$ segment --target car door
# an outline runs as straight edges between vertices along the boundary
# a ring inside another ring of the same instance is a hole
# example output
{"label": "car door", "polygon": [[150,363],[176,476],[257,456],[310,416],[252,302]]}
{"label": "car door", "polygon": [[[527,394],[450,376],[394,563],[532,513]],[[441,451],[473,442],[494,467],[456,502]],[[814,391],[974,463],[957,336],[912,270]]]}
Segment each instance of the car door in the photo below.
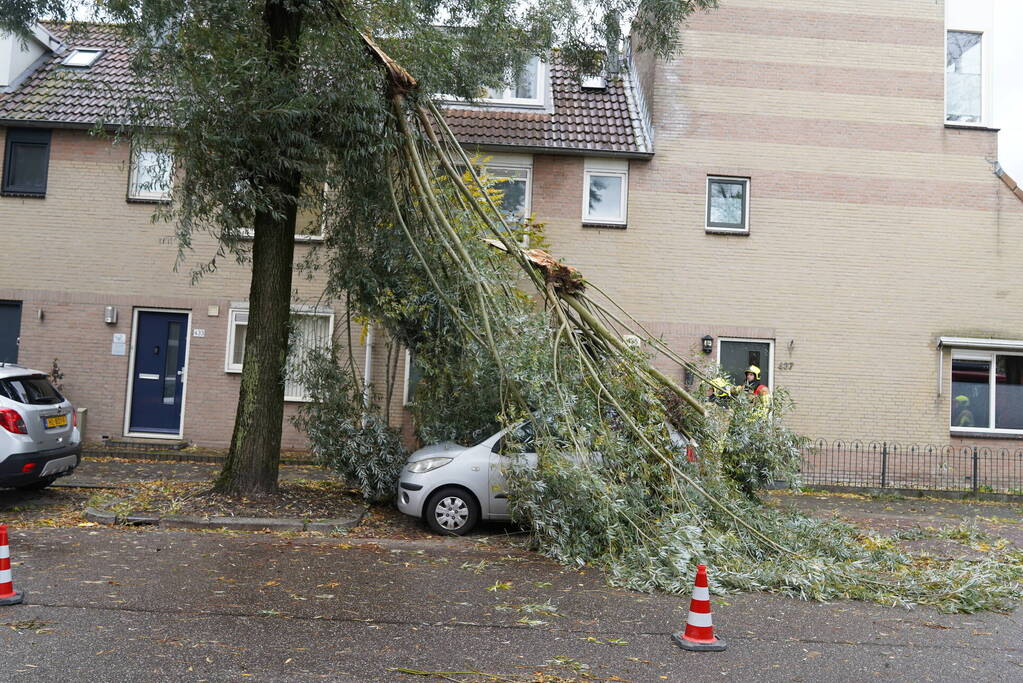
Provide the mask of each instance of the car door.
{"label": "car door", "polygon": [[507,477],[508,469],[513,466],[534,467],[537,461],[533,428],[531,423],[526,422],[512,429],[497,441],[492,450],[490,458],[489,477],[489,516],[494,519],[510,519]]}

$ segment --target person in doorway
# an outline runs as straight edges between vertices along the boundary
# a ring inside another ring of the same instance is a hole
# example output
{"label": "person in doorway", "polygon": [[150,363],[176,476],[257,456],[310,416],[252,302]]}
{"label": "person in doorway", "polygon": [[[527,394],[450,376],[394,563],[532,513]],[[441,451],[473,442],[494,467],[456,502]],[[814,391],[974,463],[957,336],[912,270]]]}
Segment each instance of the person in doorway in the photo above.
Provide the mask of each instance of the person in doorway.
{"label": "person in doorway", "polygon": [[962,395],[955,396],[953,426],[960,427],[975,427],[974,417],[970,408],[970,402],[969,397]]}
{"label": "person in doorway", "polygon": [[760,378],[761,371],[759,367],[755,365],[750,365],[745,372],[745,380],[742,389],[748,393],[755,395],[759,387],[764,386]]}

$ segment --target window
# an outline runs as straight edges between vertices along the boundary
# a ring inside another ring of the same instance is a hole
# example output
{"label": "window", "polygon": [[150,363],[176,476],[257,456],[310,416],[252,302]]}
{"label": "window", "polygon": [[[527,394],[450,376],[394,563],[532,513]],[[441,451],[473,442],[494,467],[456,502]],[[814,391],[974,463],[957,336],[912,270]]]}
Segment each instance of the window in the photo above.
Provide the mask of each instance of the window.
{"label": "window", "polygon": [[528,60],[510,87],[496,88],[487,89],[485,100],[489,102],[538,106],[544,104],[544,80],[545,66],[536,56]]}
{"label": "window", "polygon": [[628,160],[607,160],[587,159],[584,168],[584,190],[582,216],[584,224],[613,225],[626,225],[628,188]]}
{"label": "window", "polygon": [[304,197],[298,208],[296,219],[296,240],[309,241],[317,241],[323,239],[324,231],[328,185],[325,182],[321,188],[304,188],[303,193]]}
{"label": "window", "polygon": [[[288,355],[286,362],[285,391],[285,401],[309,401],[308,392],[299,379],[314,351],[321,350],[328,350],[332,347],[333,314],[312,310],[293,310],[291,316],[291,332]],[[249,315],[249,311],[243,308],[231,308],[229,315],[229,325],[225,366],[225,371],[231,373],[241,373],[243,366],[245,345]]]}
{"label": "window", "polygon": [[227,350],[227,359],[225,367],[225,372],[238,373],[242,371],[249,311],[232,309],[229,314],[229,326]]}
{"label": "window", "polygon": [[[482,181],[501,193],[499,197],[494,197],[497,208],[504,213],[506,221],[512,229],[523,227],[526,219],[531,215],[532,171],[532,156],[516,154],[495,154],[473,159],[473,166]],[[455,167],[463,174],[462,180],[469,186],[473,184],[463,164]],[[528,236],[524,234],[520,243],[524,248],[527,244]]]}
{"label": "window", "polygon": [[982,34],[974,32],[948,31],[946,45],[946,122],[975,123],[982,122]]}
{"label": "window", "polygon": [[7,133],[4,159],[2,192],[6,194],[37,196],[45,196],[46,192],[51,131],[42,129],[10,128]]}
{"label": "window", "polygon": [[530,183],[531,169],[522,167],[504,167],[487,165],[486,172],[493,181],[493,188],[500,191],[502,195],[497,204],[507,218],[516,221],[524,220],[529,214],[530,204]]}
{"label": "window", "polygon": [[325,351],[330,349],[332,341],[333,315],[308,312],[293,312],[291,316],[291,334],[286,365],[285,390],[285,400],[298,401],[306,401],[310,399],[307,389],[301,382],[300,378],[307,368],[309,361],[316,351]]}
{"label": "window", "polygon": [[952,430],[1023,431],[1023,355],[975,351],[953,351],[952,363],[950,426]]}
{"label": "window", "polygon": [[755,366],[761,370],[759,380],[773,390],[772,369],[773,350],[774,342],[770,340],[744,339],[737,338],[719,338],[719,353],[718,362],[722,369],[735,385],[742,385],[745,380],[745,371],[750,365]]}
{"label": "window", "polygon": [[172,157],[169,152],[140,148],[133,149],[129,187],[129,199],[152,201],[165,201],[169,199],[170,193],[172,170]]}
{"label": "window", "polygon": [[415,396],[415,391],[421,379],[423,372],[421,365],[417,362],[415,355],[411,350],[407,350],[405,357],[405,373],[403,405],[408,406],[413,400]]}
{"label": "window", "polygon": [[65,66],[84,68],[91,67],[102,55],[104,51],[97,48],[82,48],[75,49],[61,62]]}
{"label": "window", "polygon": [[749,178],[718,177],[708,176],[706,227],[708,231],[748,232],[748,194]]}

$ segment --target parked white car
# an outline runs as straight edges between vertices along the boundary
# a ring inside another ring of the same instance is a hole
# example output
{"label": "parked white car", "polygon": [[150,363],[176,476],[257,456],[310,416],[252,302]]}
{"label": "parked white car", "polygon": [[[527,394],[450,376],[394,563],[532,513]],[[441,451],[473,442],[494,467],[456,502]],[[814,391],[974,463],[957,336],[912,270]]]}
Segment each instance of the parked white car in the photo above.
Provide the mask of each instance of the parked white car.
{"label": "parked white car", "polygon": [[77,413],[71,404],[53,386],[45,373],[9,363],[0,363],[0,486],[32,490],[45,488],[59,477],[70,474],[80,463],[81,438],[77,423]]}
{"label": "parked white car", "polygon": [[[506,472],[513,459],[524,467],[534,467],[537,461],[532,424],[525,422],[502,430],[474,446],[466,447],[453,442],[445,442],[420,449],[410,456],[399,477],[396,502],[400,511],[413,517],[422,518],[433,531],[447,535],[465,535],[482,520],[510,520]],[[695,461],[694,445],[669,427],[671,439],[680,456]]]}

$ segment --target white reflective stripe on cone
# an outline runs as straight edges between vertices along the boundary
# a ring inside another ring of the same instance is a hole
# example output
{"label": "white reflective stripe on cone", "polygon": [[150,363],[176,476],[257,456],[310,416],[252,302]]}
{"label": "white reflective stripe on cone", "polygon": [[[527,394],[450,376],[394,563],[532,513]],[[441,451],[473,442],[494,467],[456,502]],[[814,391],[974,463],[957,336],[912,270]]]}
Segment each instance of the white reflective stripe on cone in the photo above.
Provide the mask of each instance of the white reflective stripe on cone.
{"label": "white reflective stripe on cone", "polygon": [[695,586],[691,597],[693,600],[710,601],[709,589],[707,587],[703,587],[697,586],[696,588]]}
{"label": "white reflective stripe on cone", "polygon": [[9,545],[0,546],[0,559],[4,559],[10,557]]}
{"label": "white reflective stripe on cone", "polygon": [[6,569],[4,570],[0,570],[0,584],[8,583],[12,582],[12,575],[10,569]]}
{"label": "white reflective stripe on cone", "polygon": [[690,611],[688,616],[687,623],[692,626],[701,627],[712,627],[712,615],[708,613],[699,613]]}

